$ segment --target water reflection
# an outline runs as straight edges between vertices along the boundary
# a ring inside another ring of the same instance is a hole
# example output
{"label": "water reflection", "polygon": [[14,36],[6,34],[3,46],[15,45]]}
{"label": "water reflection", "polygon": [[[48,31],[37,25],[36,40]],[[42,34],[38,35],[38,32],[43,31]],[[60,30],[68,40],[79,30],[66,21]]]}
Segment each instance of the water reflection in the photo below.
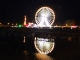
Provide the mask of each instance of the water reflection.
{"label": "water reflection", "polygon": [[41,38],[36,38],[35,36],[34,44],[36,49],[39,53],[46,54],[50,53],[54,48],[55,42],[54,44],[54,39],[49,39],[45,38],[47,39]]}
{"label": "water reflection", "polygon": [[53,60],[53,58],[45,54],[35,53],[35,55],[37,59],[38,60]]}
{"label": "water reflection", "polygon": [[26,59],[26,60],[30,59],[28,60],[53,60],[53,58],[52,57],[45,54],[37,53],[29,53],[28,51],[24,50],[23,52],[23,56],[24,60]]}
{"label": "water reflection", "polygon": [[24,38],[23,43],[25,43],[26,42],[25,35]]}
{"label": "water reflection", "polygon": [[23,51],[24,57],[23,55],[24,59],[28,59],[28,57],[29,53],[25,50]]}

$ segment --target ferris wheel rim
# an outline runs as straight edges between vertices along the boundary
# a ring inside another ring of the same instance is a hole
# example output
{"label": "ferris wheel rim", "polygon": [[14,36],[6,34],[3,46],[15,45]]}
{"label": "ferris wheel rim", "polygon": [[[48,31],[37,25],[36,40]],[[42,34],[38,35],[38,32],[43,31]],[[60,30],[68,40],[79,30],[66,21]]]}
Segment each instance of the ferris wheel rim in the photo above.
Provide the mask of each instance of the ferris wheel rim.
{"label": "ferris wheel rim", "polygon": [[[51,8],[47,7],[42,7],[38,9],[35,15],[35,20],[38,25],[38,20],[36,16],[37,16],[40,11],[40,10],[45,9],[43,8],[49,9],[52,14],[53,18],[52,17],[52,22],[49,24],[51,25],[54,23],[55,19],[55,14],[53,10]],[[39,22],[40,22],[40,21],[39,20]]]}

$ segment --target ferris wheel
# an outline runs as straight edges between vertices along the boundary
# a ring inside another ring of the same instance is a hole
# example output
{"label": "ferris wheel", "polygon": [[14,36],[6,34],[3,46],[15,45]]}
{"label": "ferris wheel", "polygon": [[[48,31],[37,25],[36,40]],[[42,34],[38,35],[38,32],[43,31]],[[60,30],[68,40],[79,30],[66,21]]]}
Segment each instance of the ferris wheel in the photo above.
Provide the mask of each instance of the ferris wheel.
{"label": "ferris wheel", "polygon": [[50,27],[54,22],[55,18],[55,14],[53,10],[51,8],[47,7],[42,7],[39,9],[38,10],[35,15],[35,20],[38,26],[46,27]]}

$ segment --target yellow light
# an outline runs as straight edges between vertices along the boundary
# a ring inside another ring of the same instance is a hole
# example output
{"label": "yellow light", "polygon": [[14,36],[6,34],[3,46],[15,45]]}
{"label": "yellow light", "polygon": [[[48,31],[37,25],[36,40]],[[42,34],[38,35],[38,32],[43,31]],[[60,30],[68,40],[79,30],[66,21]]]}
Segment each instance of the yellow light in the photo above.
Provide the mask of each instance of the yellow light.
{"label": "yellow light", "polygon": [[13,27],[12,25],[11,27]]}
{"label": "yellow light", "polygon": [[17,23],[16,24],[17,26]]}
{"label": "yellow light", "polygon": [[68,24],[65,25],[68,26]]}
{"label": "yellow light", "polygon": [[0,24],[2,24],[1,22]]}
{"label": "yellow light", "polygon": [[12,25],[14,25],[13,23]]}
{"label": "yellow light", "polygon": [[25,43],[25,35],[24,38],[23,43]]}
{"label": "yellow light", "polygon": [[10,24],[9,22],[8,25]]}
{"label": "yellow light", "polygon": [[39,60],[55,60],[53,58],[45,54],[35,53],[35,55],[38,59]]}

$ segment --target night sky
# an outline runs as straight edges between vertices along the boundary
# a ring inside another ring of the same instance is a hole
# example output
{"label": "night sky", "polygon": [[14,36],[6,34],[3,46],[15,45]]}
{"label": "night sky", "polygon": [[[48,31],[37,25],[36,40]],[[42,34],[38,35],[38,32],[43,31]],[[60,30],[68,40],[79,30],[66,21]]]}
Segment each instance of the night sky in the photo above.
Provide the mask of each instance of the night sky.
{"label": "night sky", "polygon": [[79,1],[75,0],[1,0],[3,1],[0,0],[0,22],[5,23],[9,22],[12,23],[23,23],[24,17],[24,15],[26,15],[29,22],[36,20],[35,19],[35,14],[38,9],[43,6],[47,6],[53,9],[55,13],[56,18],[54,23],[57,24],[63,24],[65,20],[71,19],[75,21],[77,25],[79,24],[80,20],[80,1],[78,0]]}

